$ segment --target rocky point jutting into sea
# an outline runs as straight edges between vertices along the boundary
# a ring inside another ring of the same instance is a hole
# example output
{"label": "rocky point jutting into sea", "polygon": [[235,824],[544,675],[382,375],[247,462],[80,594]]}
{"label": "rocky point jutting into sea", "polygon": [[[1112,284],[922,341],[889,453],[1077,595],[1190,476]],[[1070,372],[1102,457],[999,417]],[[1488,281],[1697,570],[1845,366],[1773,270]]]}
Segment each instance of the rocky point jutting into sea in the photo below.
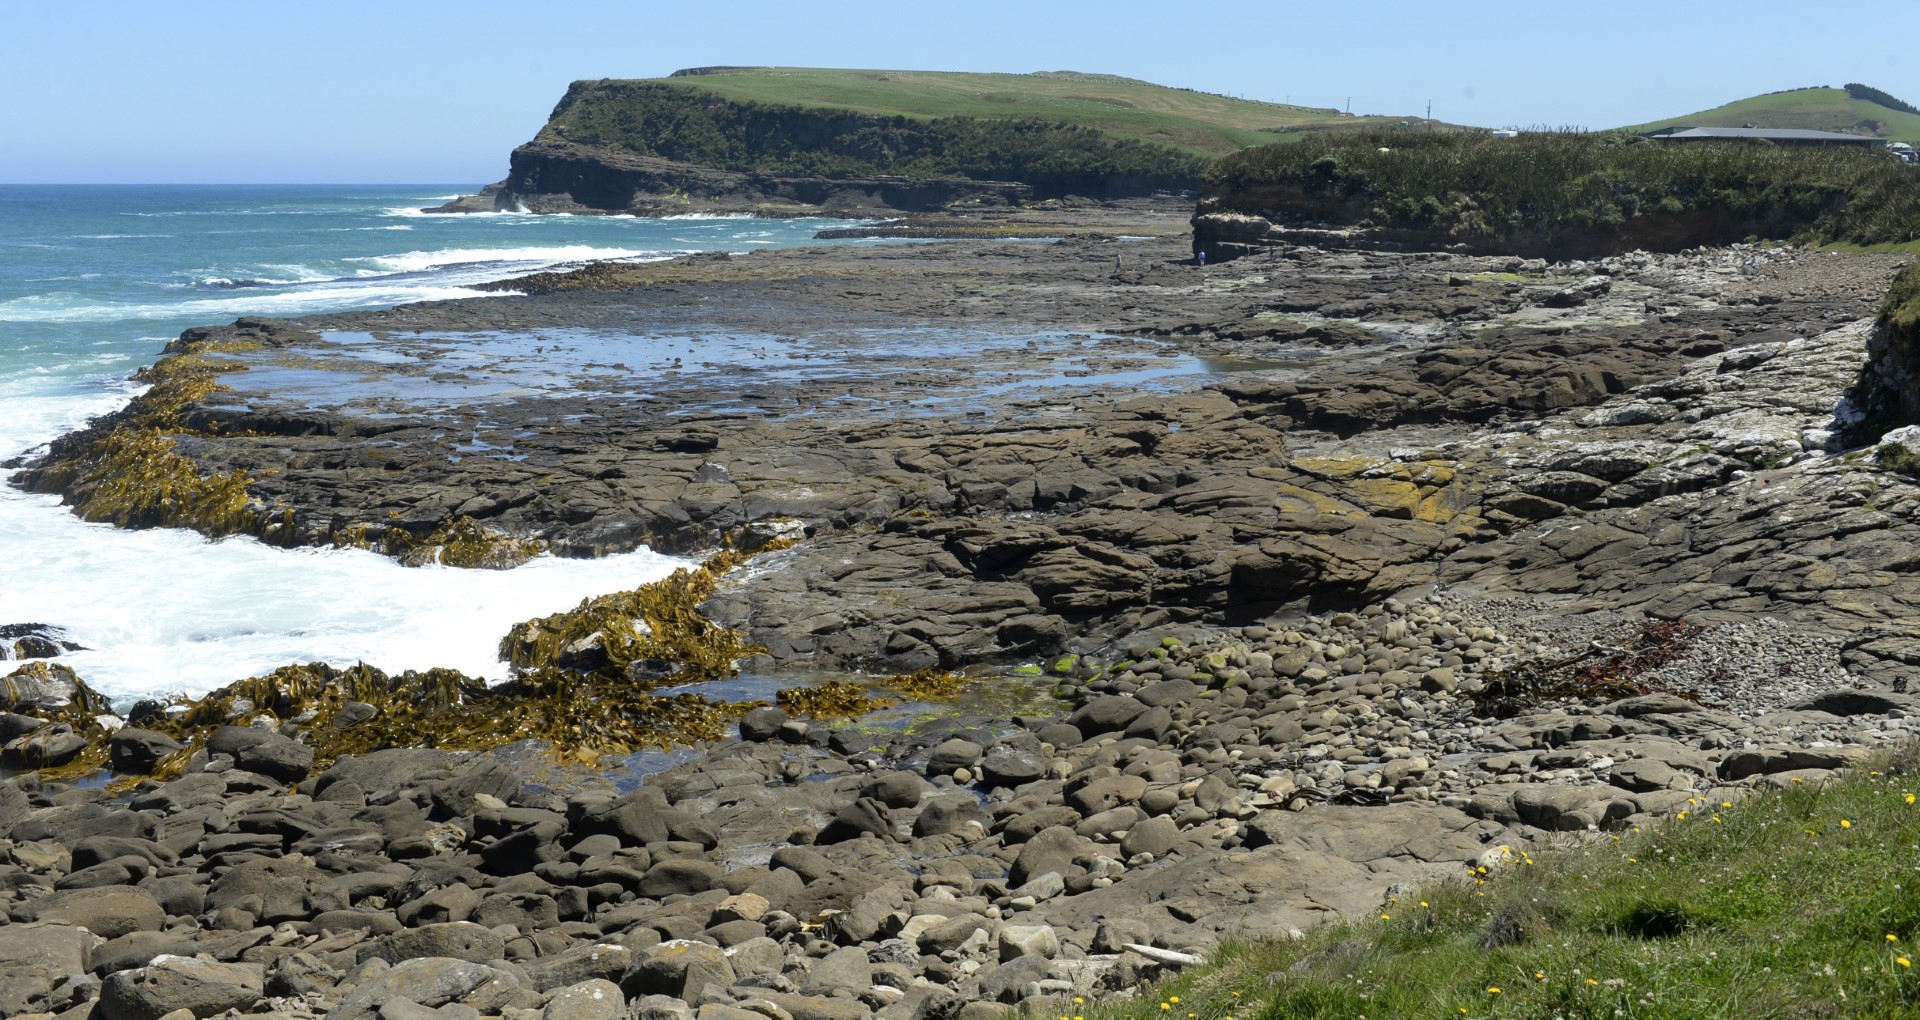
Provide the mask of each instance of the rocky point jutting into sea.
{"label": "rocky point jutting into sea", "polygon": [[[192,329],[172,345],[133,407],[62,440],[14,479],[126,525],[174,524],[288,544],[359,543],[400,557],[506,568],[536,547],[587,556],[639,547],[720,556],[672,581],[500,636],[521,676],[493,692],[462,678],[295,667],[185,706],[145,706],[104,722],[42,658],[13,674],[0,730],[13,766],[100,761],[133,780],[113,787],[25,770],[0,786],[0,1013],[157,1019],[179,1009],[302,1017],[976,1018],[1125,991],[1239,938],[1280,938],[1538,846],[1839,773],[1913,730],[1917,439],[1896,430],[1910,347],[1879,311],[1902,257],[1740,245],[1574,262],[1286,246],[1224,264],[1193,265],[1181,206],[1144,203],[1005,214],[1062,239],[797,250],[595,267],[509,283],[519,295]],[[786,688],[776,707],[727,696],[739,667]],[[650,738],[677,743],[678,754],[601,770]],[[915,699],[911,723],[873,724],[880,697]],[[20,632],[15,656],[57,652],[57,634]]]}

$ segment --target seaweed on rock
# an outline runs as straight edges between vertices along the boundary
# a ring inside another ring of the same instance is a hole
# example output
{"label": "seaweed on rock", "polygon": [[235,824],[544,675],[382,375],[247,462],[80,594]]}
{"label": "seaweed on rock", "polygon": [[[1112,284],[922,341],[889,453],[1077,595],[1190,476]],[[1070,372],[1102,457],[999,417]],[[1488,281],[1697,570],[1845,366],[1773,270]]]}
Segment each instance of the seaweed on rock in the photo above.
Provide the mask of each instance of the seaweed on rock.
{"label": "seaweed on rock", "polygon": [[126,527],[188,527],[212,537],[246,533],[269,537],[279,526],[247,489],[256,478],[243,470],[207,473],[178,451],[178,436],[204,434],[186,425],[182,410],[220,388],[216,375],[241,366],[218,355],[246,352],[260,346],[250,340],[199,341],[139,372],[135,378],[150,385],[125,408],[109,431],[56,458],[44,468],[36,488],[64,493],[83,519]]}
{"label": "seaweed on rock", "polygon": [[[689,682],[732,676],[738,661],[766,650],[747,643],[737,632],[718,626],[699,612],[698,607],[714,593],[719,577],[746,559],[748,554],[727,549],[692,569],[681,568],[667,578],[627,591],[584,600],[575,609],[515,625],[501,643],[499,656],[517,669],[530,670],[550,667],[624,676],[635,680]],[[774,542],[761,551],[790,547],[791,542]]]}
{"label": "seaweed on rock", "polygon": [[872,697],[860,684],[836,680],[816,687],[782,689],[776,693],[775,701],[777,706],[793,716],[817,719],[845,718],[863,715],[878,709],[897,706],[899,702],[893,699]]}
{"label": "seaweed on rock", "polygon": [[526,562],[544,551],[546,544],[538,540],[521,538],[484,526],[470,517],[462,516],[444,522],[427,535],[418,537],[402,529],[394,528],[386,532],[385,547],[387,553],[409,566],[436,564],[465,569],[510,569]]}
{"label": "seaweed on rock", "polygon": [[559,760],[592,764],[602,756],[715,739],[723,735],[727,724],[760,703],[715,703],[695,695],[656,695],[621,681],[540,668],[495,685],[446,668],[390,674],[365,664],[342,668],[315,663],[286,667],[224,687],[173,712],[142,723],[186,745],[158,763],[152,775],[164,779],[181,774],[195,751],[222,726],[264,724],[279,730],[293,723],[321,762],[395,746],[420,746],[454,750],[483,750],[523,740],[545,741]]}
{"label": "seaweed on rock", "polygon": [[1484,688],[1474,697],[1480,714],[1506,719],[1557,700],[1570,700],[1583,704],[1602,704],[1655,693],[1672,694],[1697,703],[1698,695],[1692,691],[1664,686],[1649,681],[1646,675],[1685,657],[1703,628],[1683,621],[1645,621],[1623,647],[1605,647],[1597,643],[1586,652],[1559,660],[1534,659],[1489,674]]}

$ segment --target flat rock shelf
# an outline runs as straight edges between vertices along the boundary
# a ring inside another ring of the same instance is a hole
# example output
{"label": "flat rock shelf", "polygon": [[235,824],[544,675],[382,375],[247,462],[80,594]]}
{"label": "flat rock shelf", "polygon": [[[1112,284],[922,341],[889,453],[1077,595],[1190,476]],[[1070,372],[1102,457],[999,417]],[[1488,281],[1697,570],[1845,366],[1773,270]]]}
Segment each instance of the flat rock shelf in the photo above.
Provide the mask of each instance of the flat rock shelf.
{"label": "flat rock shelf", "polygon": [[[1861,434],[1849,392],[1873,382],[1867,351],[1897,258],[1739,247],[1580,262],[1285,247],[1220,266],[1196,266],[1171,214],[1117,236],[1075,230],[1066,210],[1057,242],[968,241],[697,257],[516,281],[515,296],[189,330],[156,372],[171,449],[201,475],[241,478],[261,533],[293,545],[456,521],[575,555],[773,544],[719,580],[699,611],[755,647],[738,676],[704,680],[701,692],[736,701],[848,676],[962,669],[977,679],[969,701],[915,701],[863,718],[760,706],[713,739],[609,769],[556,764],[527,742],[472,754],[403,746],[318,761],[301,718],[262,717],[187,747],[136,724],[112,735],[113,760],[134,775],[179,752],[183,774],[112,788],[20,773],[0,786],[0,1014],[158,1018],[177,1010],[311,1017],[977,1018],[1071,1013],[1074,996],[1125,994],[1238,938],[1278,938],[1572,841],[1872,765],[1878,750],[1914,737],[1917,484]],[[23,466],[17,482],[86,501],[91,483],[57,465],[115,427],[156,427],[157,398]],[[20,683],[0,727],[19,761],[76,738],[35,718],[60,692]]]}

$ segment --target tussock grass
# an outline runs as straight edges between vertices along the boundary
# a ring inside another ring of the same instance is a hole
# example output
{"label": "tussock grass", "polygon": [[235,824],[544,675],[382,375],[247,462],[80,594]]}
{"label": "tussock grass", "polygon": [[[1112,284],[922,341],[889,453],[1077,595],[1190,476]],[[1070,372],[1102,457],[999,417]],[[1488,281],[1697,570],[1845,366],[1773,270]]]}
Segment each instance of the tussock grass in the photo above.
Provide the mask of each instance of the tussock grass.
{"label": "tussock grass", "polygon": [[1752,237],[1860,245],[1905,243],[1920,239],[1920,173],[1883,152],[1746,143],[1667,143],[1627,135],[1568,132],[1531,132],[1506,140],[1468,132],[1358,132],[1310,137],[1300,142],[1246,150],[1220,159],[1209,174],[1207,191],[1228,208],[1433,232],[1467,241],[1588,236],[1660,239],[1663,229],[1683,246]]}
{"label": "tussock grass", "polygon": [[1398,899],[1373,918],[1323,930],[1298,943],[1229,945],[1207,964],[1132,1000],[1091,1001],[1071,1008],[1087,1020],[1345,1018],[1632,1018],[1638,1020],[1792,1017],[1887,1017],[1920,1015],[1920,805],[1920,784],[1909,748],[1898,759],[1824,787],[1803,783],[1745,797],[1704,794],[1658,825],[1515,857],[1515,863]]}

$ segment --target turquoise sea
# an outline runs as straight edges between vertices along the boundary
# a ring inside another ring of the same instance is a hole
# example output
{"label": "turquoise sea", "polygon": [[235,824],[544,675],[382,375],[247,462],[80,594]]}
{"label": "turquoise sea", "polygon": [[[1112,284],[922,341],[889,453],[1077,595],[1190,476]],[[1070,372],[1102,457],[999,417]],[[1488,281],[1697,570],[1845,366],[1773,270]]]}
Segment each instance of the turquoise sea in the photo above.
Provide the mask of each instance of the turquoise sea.
{"label": "turquoise sea", "polygon": [[[485,296],[470,285],[582,260],[664,258],[677,253],[815,244],[813,232],[845,221],[693,217],[658,220],[600,216],[434,215],[419,211],[476,188],[459,186],[0,186],[0,462],[20,456],[120,405],[139,390],[129,377],[183,329],[249,315],[284,315],[390,306],[408,301]],[[128,532],[82,522],[50,498],[0,486],[0,624],[43,623],[61,627],[89,650],[63,657],[91,683],[115,698],[206,689],[293,661],[366,662],[388,669],[452,666],[476,675],[501,676],[494,645],[510,624],[665,575],[680,561],[644,551],[592,561],[543,558],[510,572],[409,569],[370,553],[347,550],[280,550],[244,538],[213,542],[179,530]]]}

